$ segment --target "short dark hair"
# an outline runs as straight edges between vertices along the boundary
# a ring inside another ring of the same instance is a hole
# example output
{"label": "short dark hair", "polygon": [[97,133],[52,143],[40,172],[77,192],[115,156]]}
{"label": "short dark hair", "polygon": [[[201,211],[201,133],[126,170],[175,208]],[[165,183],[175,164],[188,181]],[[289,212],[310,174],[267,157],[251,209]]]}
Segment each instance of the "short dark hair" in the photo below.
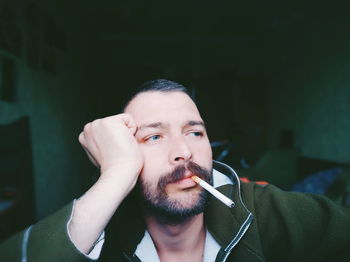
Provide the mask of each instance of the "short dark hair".
{"label": "short dark hair", "polygon": [[124,111],[125,109],[132,100],[139,94],[146,92],[151,92],[155,91],[162,92],[182,92],[186,94],[195,102],[193,97],[190,93],[188,89],[184,86],[183,85],[171,80],[163,79],[155,79],[157,80],[153,80],[147,81],[140,85],[134,92],[126,102],[124,106]]}

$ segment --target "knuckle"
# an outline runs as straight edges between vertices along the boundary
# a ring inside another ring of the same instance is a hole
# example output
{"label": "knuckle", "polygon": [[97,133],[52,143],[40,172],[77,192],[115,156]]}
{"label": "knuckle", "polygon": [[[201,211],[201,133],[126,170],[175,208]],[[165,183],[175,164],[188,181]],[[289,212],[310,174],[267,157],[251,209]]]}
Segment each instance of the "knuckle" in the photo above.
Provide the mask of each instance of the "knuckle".
{"label": "knuckle", "polygon": [[90,125],[92,124],[88,123],[84,126],[83,131],[85,133],[89,133],[90,127]]}
{"label": "knuckle", "polygon": [[85,142],[85,140],[83,132],[81,133],[80,133],[78,137],[78,141],[82,144],[86,143]]}
{"label": "knuckle", "polygon": [[95,120],[91,122],[91,126],[93,127],[96,127],[99,123],[101,121],[97,120]]}

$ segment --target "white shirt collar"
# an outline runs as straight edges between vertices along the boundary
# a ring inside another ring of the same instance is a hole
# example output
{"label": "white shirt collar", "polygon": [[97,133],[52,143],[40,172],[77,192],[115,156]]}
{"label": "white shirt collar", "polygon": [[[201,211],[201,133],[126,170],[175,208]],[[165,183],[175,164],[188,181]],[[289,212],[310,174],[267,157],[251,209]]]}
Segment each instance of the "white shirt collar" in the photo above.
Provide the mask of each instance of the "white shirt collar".
{"label": "white shirt collar", "polygon": [[[143,238],[139,244],[138,245],[135,253],[138,258],[143,262],[160,262],[155,246],[151,237],[148,231],[146,230]],[[206,236],[204,250],[203,262],[211,262],[215,261],[217,255],[221,247],[218,243],[213,237],[207,229],[206,232]]]}
{"label": "white shirt collar", "polygon": [[214,169],[213,170],[213,184],[214,188],[216,188],[223,185],[229,184],[233,184],[232,180],[228,177],[225,175]]}
{"label": "white shirt collar", "polygon": [[146,229],[144,236],[141,241],[138,245],[135,253],[139,259],[143,262],[160,262],[155,246],[151,237],[148,231]]}

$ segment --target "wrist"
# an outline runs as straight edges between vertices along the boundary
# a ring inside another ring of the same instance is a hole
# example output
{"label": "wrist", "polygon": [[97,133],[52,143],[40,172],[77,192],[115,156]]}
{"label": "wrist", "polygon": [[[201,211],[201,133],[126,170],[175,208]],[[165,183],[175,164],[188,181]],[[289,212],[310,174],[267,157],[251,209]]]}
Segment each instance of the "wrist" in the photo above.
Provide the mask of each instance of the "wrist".
{"label": "wrist", "polygon": [[134,175],[138,176],[141,171],[142,167],[142,161],[138,161],[132,160],[134,161],[124,160],[120,160],[118,161],[114,161],[111,163],[104,163],[100,168],[100,172],[101,176],[106,176],[107,174],[113,176],[113,174],[126,173],[131,174],[129,175]]}
{"label": "wrist", "polygon": [[100,188],[101,187],[106,188],[112,188],[114,192],[116,188],[119,192],[123,192],[124,197],[133,189],[137,181],[140,172],[139,170],[129,166],[127,166],[123,167],[119,165],[114,167],[110,167],[102,172],[102,170],[99,178],[96,184],[98,184]]}

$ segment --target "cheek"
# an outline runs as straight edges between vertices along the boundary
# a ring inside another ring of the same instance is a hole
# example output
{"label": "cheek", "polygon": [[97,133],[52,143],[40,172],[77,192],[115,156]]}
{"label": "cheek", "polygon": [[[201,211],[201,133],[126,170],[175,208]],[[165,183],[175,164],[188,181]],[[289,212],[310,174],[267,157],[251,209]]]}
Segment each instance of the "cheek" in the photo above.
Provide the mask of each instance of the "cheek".
{"label": "cheek", "polygon": [[212,160],[212,150],[209,139],[207,139],[206,146],[206,152],[209,158]]}
{"label": "cheek", "polygon": [[143,187],[143,190],[147,189],[148,192],[153,192],[157,186],[157,182],[158,180],[156,178],[152,177],[152,172],[151,172],[148,170],[143,169],[143,170],[140,174],[140,179],[142,183]]}
{"label": "cheek", "polygon": [[209,145],[207,145],[205,150],[206,154],[208,157],[209,158],[212,160],[212,149],[209,143],[207,144]]}
{"label": "cheek", "polygon": [[194,154],[197,154],[201,156],[201,158],[204,158],[212,160],[212,150],[209,141],[208,142],[204,142],[200,144],[195,144],[193,148],[194,150],[193,149]]}
{"label": "cheek", "polygon": [[158,180],[161,175],[165,173],[164,169],[165,167],[164,162],[165,164],[166,153],[162,153],[157,150],[156,149],[156,148],[145,147],[141,147],[141,151],[143,155],[144,159],[144,163],[143,168],[140,175],[144,181],[145,181],[149,184],[155,184]]}
{"label": "cheek", "polygon": [[144,161],[144,167],[148,169],[157,168],[159,168],[159,165],[164,164],[168,157],[168,153],[166,148],[163,146],[157,145],[153,145],[155,146],[141,146],[140,148],[143,155]]}
{"label": "cheek", "polygon": [[209,141],[208,143],[204,143],[201,145],[196,147],[196,151],[193,152],[193,161],[201,166],[206,168],[207,170],[211,170],[212,166],[212,159],[213,161],[212,154],[212,150],[210,146]]}

